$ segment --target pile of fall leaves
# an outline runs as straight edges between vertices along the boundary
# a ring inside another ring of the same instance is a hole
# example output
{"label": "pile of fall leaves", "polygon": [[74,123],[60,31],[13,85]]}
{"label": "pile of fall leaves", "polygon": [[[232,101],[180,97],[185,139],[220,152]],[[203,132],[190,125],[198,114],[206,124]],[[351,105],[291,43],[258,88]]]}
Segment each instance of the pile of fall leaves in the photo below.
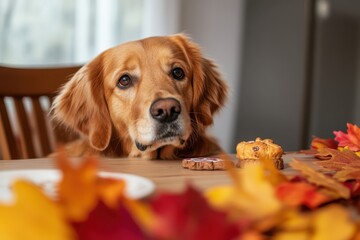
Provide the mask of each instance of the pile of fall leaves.
{"label": "pile of fall leaves", "polygon": [[78,166],[74,166],[62,155],[56,160],[63,176],[57,187],[57,199],[51,198],[44,194],[40,187],[23,180],[16,180],[12,187],[15,198],[12,203],[0,203],[0,240],[15,239],[58,240],[71,239],[213,239],[354,239],[360,238],[360,156],[360,128],[355,125],[347,124],[347,133],[336,131],[334,139],[322,139],[314,137],[311,152],[317,160],[310,163],[294,159],[290,162],[290,166],[298,171],[298,175],[290,177],[284,175],[274,167],[273,162],[264,156],[259,165],[251,165],[241,170],[229,167],[228,172],[233,180],[233,185],[213,188],[204,193],[190,186],[181,194],[162,192],[146,200],[136,200],[127,198],[124,193],[125,183],[120,180],[98,177],[97,172],[97,158],[87,158]]}

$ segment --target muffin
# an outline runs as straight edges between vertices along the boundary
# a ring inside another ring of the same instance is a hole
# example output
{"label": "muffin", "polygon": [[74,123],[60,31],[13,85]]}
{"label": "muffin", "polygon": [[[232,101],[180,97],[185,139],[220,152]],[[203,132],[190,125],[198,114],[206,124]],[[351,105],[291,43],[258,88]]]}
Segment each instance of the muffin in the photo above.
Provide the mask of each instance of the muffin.
{"label": "muffin", "polygon": [[255,141],[244,141],[239,143],[236,148],[236,156],[238,160],[236,167],[242,167],[246,164],[251,164],[258,163],[261,157],[265,157],[272,160],[278,169],[284,169],[284,163],[282,157],[283,153],[283,149],[278,145],[274,143],[272,139],[266,139],[256,138]]}

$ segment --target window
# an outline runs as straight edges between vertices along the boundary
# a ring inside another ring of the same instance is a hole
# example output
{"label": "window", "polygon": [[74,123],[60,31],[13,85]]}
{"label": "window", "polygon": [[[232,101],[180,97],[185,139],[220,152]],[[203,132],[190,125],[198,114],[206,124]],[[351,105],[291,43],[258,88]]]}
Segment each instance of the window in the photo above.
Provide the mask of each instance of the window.
{"label": "window", "polygon": [[45,65],[82,63],[86,62],[104,50],[123,42],[152,35],[176,33],[177,30],[178,0],[50,0],[1,0],[0,5],[0,63],[27,65]]}

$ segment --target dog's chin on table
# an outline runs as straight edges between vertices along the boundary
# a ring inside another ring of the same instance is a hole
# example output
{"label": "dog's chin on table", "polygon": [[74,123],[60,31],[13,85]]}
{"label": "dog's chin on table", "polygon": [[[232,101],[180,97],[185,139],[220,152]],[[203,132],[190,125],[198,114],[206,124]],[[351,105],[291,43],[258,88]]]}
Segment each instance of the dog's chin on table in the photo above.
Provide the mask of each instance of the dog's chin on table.
{"label": "dog's chin on table", "polygon": [[142,144],[137,141],[135,141],[136,150],[135,148],[129,155],[131,157],[140,157],[150,159],[173,159],[177,157],[174,153],[174,149],[180,149],[184,147],[185,145],[185,140],[182,139],[174,136],[175,137],[169,137],[157,140],[150,144],[146,145]]}

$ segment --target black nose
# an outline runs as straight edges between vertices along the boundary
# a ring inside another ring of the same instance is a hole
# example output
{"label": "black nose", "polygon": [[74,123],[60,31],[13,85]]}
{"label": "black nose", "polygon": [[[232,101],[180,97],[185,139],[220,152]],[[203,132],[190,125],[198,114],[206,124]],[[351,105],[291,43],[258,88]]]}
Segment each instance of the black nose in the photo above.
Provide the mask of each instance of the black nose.
{"label": "black nose", "polygon": [[150,113],[153,118],[160,122],[171,122],[176,120],[181,112],[181,106],[179,101],[173,98],[164,98],[166,99],[161,98],[153,102],[150,108]]}

